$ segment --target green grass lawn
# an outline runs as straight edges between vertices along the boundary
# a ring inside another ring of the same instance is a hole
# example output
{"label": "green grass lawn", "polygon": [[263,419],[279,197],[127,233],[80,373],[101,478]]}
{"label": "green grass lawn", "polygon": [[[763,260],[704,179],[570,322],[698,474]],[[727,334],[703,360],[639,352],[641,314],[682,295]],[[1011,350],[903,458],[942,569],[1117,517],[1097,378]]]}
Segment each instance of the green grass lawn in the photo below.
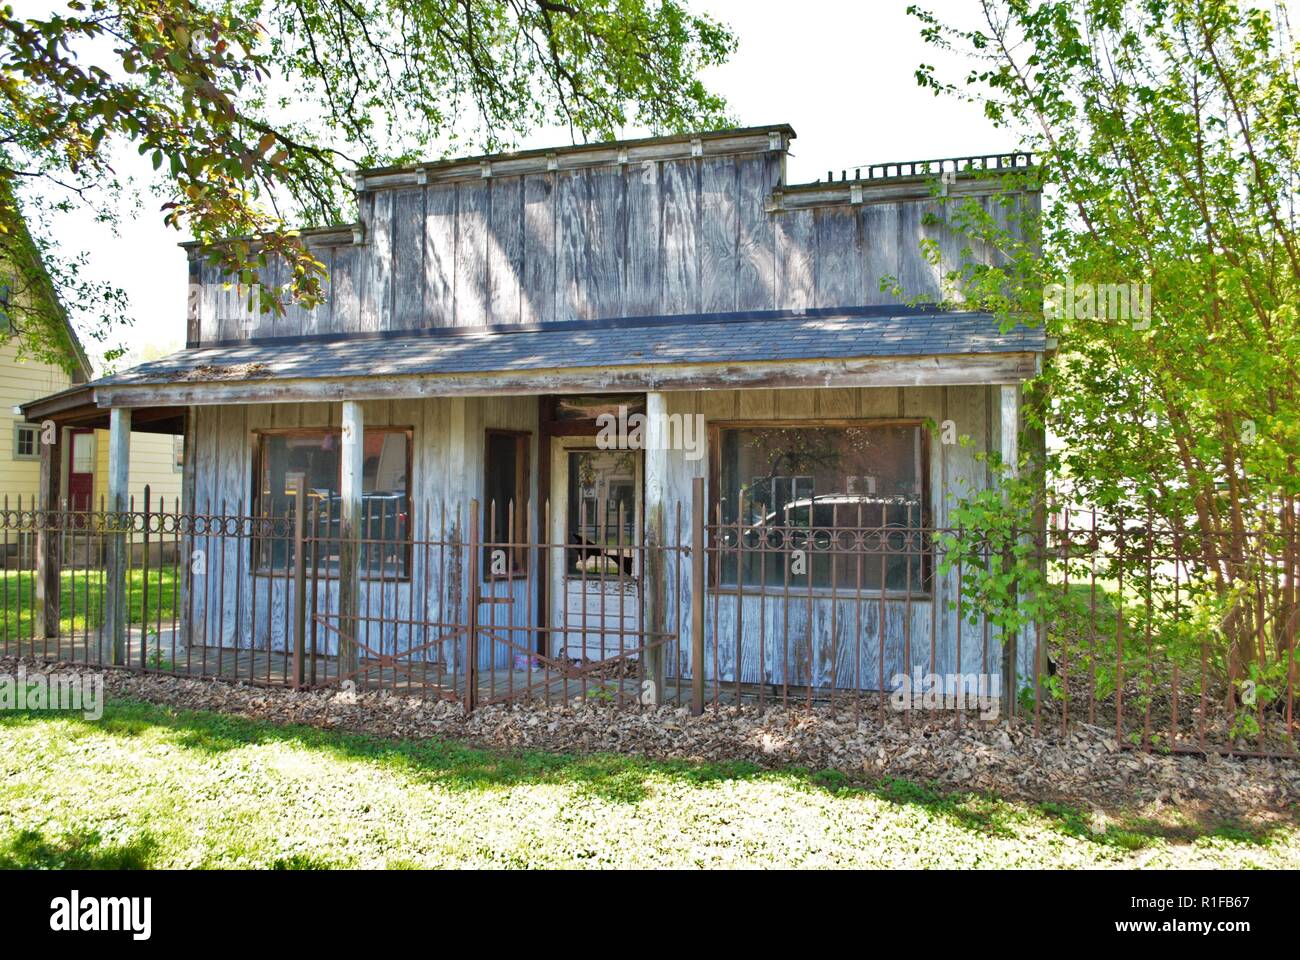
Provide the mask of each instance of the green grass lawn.
{"label": "green grass lawn", "polygon": [[[133,624],[157,624],[160,613],[164,629],[171,625],[181,595],[176,571],[170,566],[148,571],[148,618],[144,618],[144,571],[138,568],[129,571],[129,622]],[[103,587],[101,571],[80,569],[61,573],[61,631],[65,634],[99,625],[102,619]],[[8,570],[0,573],[0,635],[12,640],[29,637],[31,631],[35,590],[33,572]]]}
{"label": "green grass lawn", "polygon": [[850,786],[842,776],[799,771],[765,772],[752,766],[655,762],[623,756],[580,758],[536,752],[497,754],[439,741],[397,742],[303,728],[285,728],[212,713],[188,713],[118,700],[97,723],[63,715],[0,714],[0,867],[290,867],[874,866],[1015,867],[1111,865],[1300,866],[1300,837],[1294,827],[1249,828],[1131,821],[1094,835],[1081,812],[1056,805],[1028,805],[968,794],[944,795],[926,786],[893,780],[870,787]]}

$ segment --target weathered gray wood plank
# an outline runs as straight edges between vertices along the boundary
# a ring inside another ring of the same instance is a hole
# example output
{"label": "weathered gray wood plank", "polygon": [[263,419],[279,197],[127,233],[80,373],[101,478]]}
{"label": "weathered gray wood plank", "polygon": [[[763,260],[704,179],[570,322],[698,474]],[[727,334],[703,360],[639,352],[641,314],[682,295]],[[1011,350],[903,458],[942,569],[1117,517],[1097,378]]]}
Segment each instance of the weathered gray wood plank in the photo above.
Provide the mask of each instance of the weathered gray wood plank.
{"label": "weathered gray wood plank", "polygon": [[360,302],[358,282],[358,275],[363,247],[354,245],[335,247],[331,280],[332,300],[331,328],[332,332],[346,332],[359,329],[360,315]]}
{"label": "weathered gray wood plank", "polygon": [[435,327],[447,327],[455,324],[455,294],[456,274],[455,259],[457,232],[456,226],[457,192],[455,185],[428,186],[425,190],[425,235],[423,261],[424,310],[427,325]]}
{"label": "weathered gray wood plank", "polygon": [[425,219],[423,191],[419,188],[407,188],[394,192],[393,236],[394,288],[394,303],[391,327],[395,329],[410,329],[424,326],[423,282],[424,264]]}
{"label": "weathered gray wood plank", "polygon": [[775,219],[777,308],[790,310],[805,309],[814,305],[815,266],[814,253],[813,210],[794,210],[777,215]]}
{"label": "weathered gray wood plank", "polygon": [[881,290],[882,280],[898,277],[900,252],[899,243],[899,219],[898,204],[865,204],[861,209],[860,216],[863,241],[863,284],[864,302],[868,304],[882,304],[896,301],[890,292]]}
{"label": "weathered gray wood plank", "polygon": [[736,281],[736,310],[774,309],[776,304],[776,224],[774,216],[766,212],[765,207],[769,193],[779,177],[779,162],[773,154],[737,159],[738,177],[736,202],[738,219]]}
{"label": "weathered gray wood plank", "polygon": [[862,258],[860,254],[857,216],[852,207],[844,208],[827,207],[814,211],[815,258],[815,307],[830,307],[863,304]]}
{"label": "weathered gray wood plank", "polygon": [[360,330],[365,331],[377,331],[391,328],[392,319],[393,269],[393,232],[394,194],[390,191],[382,191],[375,194],[371,201],[371,214],[368,224],[368,243],[363,260],[365,268],[362,273]]}
{"label": "weathered gray wood plank", "polygon": [[523,277],[521,285],[521,320],[525,323],[541,323],[553,321],[556,315],[556,244],[555,177],[549,174],[527,176],[524,181],[523,212]]}
{"label": "weathered gray wood plank", "polygon": [[521,319],[521,286],[524,253],[523,214],[523,186],[519,178],[505,178],[491,182],[489,231],[486,247],[486,265],[488,277],[488,323],[493,324],[518,324]]}
{"label": "weathered gray wood plank", "polygon": [[736,310],[736,280],[738,268],[738,252],[737,248],[739,221],[736,200],[738,186],[736,163],[730,158],[712,158],[700,163],[700,303],[702,312],[728,312]]}
{"label": "weathered gray wood plank", "polygon": [[663,286],[660,166],[656,161],[648,160],[628,170],[626,184],[627,257],[622,307],[627,316],[647,316],[659,313]]}
{"label": "weathered gray wood plank", "polygon": [[694,161],[674,161],[664,163],[661,168],[663,251],[663,288],[662,311],[666,314],[699,312],[700,299],[699,266],[699,231],[698,164]]}
{"label": "weathered gray wood plank", "polygon": [[922,241],[933,236],[933,230],[924,223],[926,211],[922,204],[914,202],[899,204],[898,277],[904,298],[918,298],[937,301],[940,292],[936,269],[929,264],[922,251]]}
{"label": "weathered gray wood plank", "polygon": [[586,237],[585,244],[587,264],[586,280],[590,291],[588,299],[591,318],[599,319],[623,315],[622,296],[626,263],[626,211],[623,173],[621,167],[596,167],[589,172],[588,204],[585,211]]}
{"label": "weathered gray wood plank", "polygon": [[455,326],[479,326],[488,321],[488,283],[486,270],[489,206],[488,186],[486,180],[458,184],[458,212],[456,221],[455,290]]}
{"label": "weathered gray wood plank", "polygon": [[589,195],[590,183],[586,171],[579,170],[560,174],[557,179],[556,228],[556,320],[562,321],[582,319],[589,319],[594,315],[589,297],[590,290],[587,281],[587,258],[586,213],[590,200]]}

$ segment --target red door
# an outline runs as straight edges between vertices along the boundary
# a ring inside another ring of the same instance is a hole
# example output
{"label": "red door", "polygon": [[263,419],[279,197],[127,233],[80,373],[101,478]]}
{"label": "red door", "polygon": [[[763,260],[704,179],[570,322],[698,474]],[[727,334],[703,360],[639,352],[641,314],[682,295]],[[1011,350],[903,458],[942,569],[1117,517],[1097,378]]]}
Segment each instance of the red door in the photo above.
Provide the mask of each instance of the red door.
{"label": "red door", "polygon": [[72,430],[70,440],[70,454],[68,480],[68,498],[69,508],[74,511],[90,511],[93,502],[95,446],[93,430]]}

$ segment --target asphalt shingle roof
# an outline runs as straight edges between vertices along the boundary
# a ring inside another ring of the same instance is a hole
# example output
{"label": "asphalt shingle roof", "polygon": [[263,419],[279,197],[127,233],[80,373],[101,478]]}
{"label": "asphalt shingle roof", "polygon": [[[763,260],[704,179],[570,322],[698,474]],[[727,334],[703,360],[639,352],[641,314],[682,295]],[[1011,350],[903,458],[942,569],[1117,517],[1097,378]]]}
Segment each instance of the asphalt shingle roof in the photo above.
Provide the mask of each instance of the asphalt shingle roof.
{"label": "asphalt shingle roof", "polygon": [[1045,345],[1043,330],[1018,326],[1004,333],[990,314],[968,312],[913,311],[867,309],[759,313],[706,317],[651,318],[597,323],[561,323],[543,327],[434,330],[373,335],[261,340],[191,348],[104,379],[100,385],[133,385],[347,377],[492,373],[532,370],[805,360],[1043,352]]}

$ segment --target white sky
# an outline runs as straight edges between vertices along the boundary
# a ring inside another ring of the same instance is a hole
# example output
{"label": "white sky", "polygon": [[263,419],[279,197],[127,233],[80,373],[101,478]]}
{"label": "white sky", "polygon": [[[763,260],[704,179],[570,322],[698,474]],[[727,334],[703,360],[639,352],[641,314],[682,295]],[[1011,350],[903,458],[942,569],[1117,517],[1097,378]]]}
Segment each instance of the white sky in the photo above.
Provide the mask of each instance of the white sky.
{"label": "white sky", "polygon": [[[692,6],[730,24],[740,45],[731,62],[704,75],[708,85],[725,96],[743,126],[789,122],[799,135],[792,145],[787,174],[791,182],[815,180],[827,172],[879,162],[999,152],[1014,146],[1009,133],[996,130],[974,106],[935,96],[917,86],[913,73],[920,62],[940,63],[941,73],[956,77],[919,38],[918,22],[905,13],[909,0],[800,0],[693,0]],[[127,291],[135,323],[124,339],[135,357],[160,355],[184,344],[186,262],[177,244],[184,237],[163,225],[156,198],[146,194],[144,211],[125,219],[118,236],[83,215],[67,215],[58,223],[57,240],[65,250],[88,249],[92,277],[112,280]],[[978,0],[920,0],[944,19],[968,22],[978,14]],[[567,131],[545,130],[530,136],[521,146],[536,147],[569,142]],[[149,167],[131,151],[117,169],[125,177],[148,177]],[[642,135],[643,131],[627,130],[625,136]]]}

